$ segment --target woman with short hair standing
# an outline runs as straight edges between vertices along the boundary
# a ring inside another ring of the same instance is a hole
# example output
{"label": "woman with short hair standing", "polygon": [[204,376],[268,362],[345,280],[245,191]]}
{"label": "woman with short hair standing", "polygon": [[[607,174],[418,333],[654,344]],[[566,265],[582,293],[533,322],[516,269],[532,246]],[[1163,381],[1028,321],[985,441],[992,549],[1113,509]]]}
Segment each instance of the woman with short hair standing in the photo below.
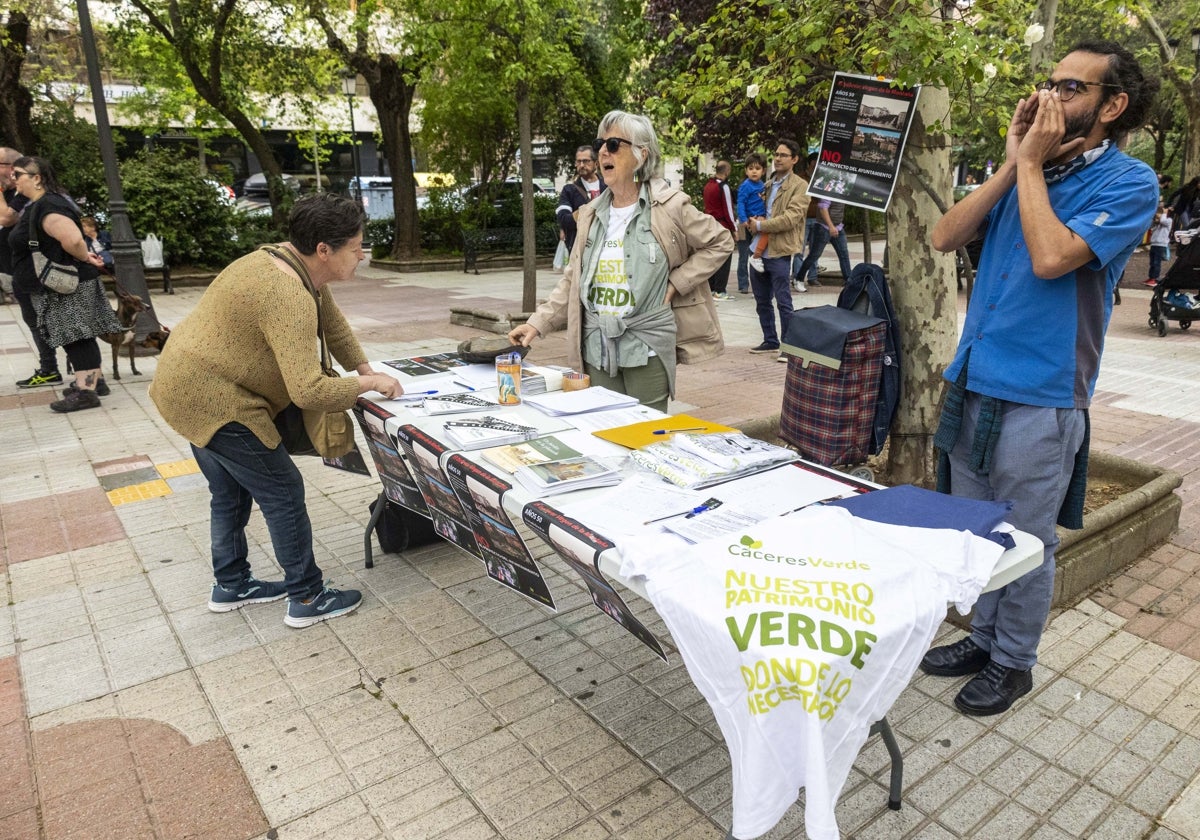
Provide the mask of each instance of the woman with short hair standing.
{"label": "woman with short hair standing", "polygon": [[719,355],[724,345],[707,281],[733,251],[731,232],[693,206],[687,195],[658,177],[661,159],[658,141],[648,117],[612,110],[602,120],[594,144],[606,190],[579,211],[577,237],[563,279],[527,322],[508,333],[511,341],[527,346],[545,333],[566,327],[568,334],[568,362],[577,370],[586,370],[593,383],[636,397],[645,405],[664,411],[675,390],[676,362],[697,362]]}
{"label": "woman with short hair standing", "polygon": [[[373,370],[331,292],[331,284],[351,280],[362,258],[363,210],[353,199],[324,193],[298,199],[289,216],[289,240],[275,247],[255,251],[230,264],[215,278],[191,313],[177,325],[163,351],[149,393],[166,422],[187,440],[211,491],[211,551],[214,576],[208,607],[213,612],[229,612],[250,604],[289,599],[283,622],[296,629],[348,613],[361,605],[360,591],[330,589],[315,559],[303,478],[281,441],[274,419],[292,403],[303,409],[333,412],[351,409],[359,394],[374,390],[391,399],[404,392],[396,378]],[[283,582],[257,580],[251,573],[245,529],[256,501],[268,526],[276,561],[284,570]],[[330,353],[353,376],[324,376],[318,351],[319,322]]]}
{"label": "woman with short hair standing", "polygon": [[[37,328],[50,347],[63,347],[75,375],[75,382],[64,390],[62,399],[50,404],[51,410],[61,413],[101,407],[97,388],[102,382],[102,358],[97,336],[121,330],[120,325],[102,287],[98,270],[104,261],[88,248],[80,224],[77,207],[58,185],[51,163],[46,158],[25,156],[14,161],[12,177],[17,191],[29,201],[10,236],[14,288],[30,296],[37,315]],[[78,271],[79,285],[72,294],[60,294],[44,287],[39,279],[34,257],[35,244],[38,252],[51,262]]]}

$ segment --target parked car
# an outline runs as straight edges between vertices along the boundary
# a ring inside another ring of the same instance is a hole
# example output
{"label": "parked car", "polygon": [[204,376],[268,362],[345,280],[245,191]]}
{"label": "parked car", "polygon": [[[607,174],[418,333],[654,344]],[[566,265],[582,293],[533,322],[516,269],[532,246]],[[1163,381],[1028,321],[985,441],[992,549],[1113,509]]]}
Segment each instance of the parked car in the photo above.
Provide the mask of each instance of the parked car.
{"label": "parked car", "polygon": [[[270,206],[269,193],[265,174],[260,172],[249,176],[244,183],[242,195],[236,202],[235,207],[242,212],[253,214],[270,213]],[[296,193],[300,192],[301,185],[299,180],[296,176],[285,173],[282,177],[285,187]]]}

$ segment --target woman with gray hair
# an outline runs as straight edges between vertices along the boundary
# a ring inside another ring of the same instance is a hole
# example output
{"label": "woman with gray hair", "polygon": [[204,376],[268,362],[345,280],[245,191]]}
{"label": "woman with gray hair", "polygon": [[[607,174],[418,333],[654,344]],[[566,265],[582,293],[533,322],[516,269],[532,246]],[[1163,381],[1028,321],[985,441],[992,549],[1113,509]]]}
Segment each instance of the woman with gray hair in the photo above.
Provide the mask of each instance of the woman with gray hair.
{"label": "woman with gray hair", "polygon": [[594,144],[607,190],[579,210],[578,235],[562,280],[529,320],[509,333],[510,341],[527,347],[551,330],[567,329],[569,365],[590,375],[592,383],[634,396],[644,404],[663,411],[675,390],[676,363],[698,362],[719,355],[724,345],[707,281],[733,250],[733,236],[711,217],[694,208],[688,196],[658,177],[662,157],[652,124],[643,116],[614,110],[603,117]]}

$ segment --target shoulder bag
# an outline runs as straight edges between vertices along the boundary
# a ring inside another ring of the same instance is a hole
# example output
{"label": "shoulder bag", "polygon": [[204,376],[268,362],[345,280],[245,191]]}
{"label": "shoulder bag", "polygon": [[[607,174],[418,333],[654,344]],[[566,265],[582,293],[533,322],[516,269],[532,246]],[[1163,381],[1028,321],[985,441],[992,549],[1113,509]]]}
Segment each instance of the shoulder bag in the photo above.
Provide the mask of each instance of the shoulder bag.
{"label": "shoulder bag", "polygon": [[30,217],[28,243],[39,283],[46,289],[65,295],[75,293],[79,284],[79,269],[73,265],[66,266],[55,263],[42,254],[37,236],[42,214],[35,213]]}
{"label": "shoulder bag", "polygon": [[[353,426],[347,411],[328,412],[312,409],[302,409],[293,402],[289,404],[273,419],[287,453],[295,455],[314,455],[326,458],[338,458],[355,448]],[[322,374],[337,378],[326,343],[321,317],[320,300],[304,264],[289,251],[264,245],[261,249],[290,265],[298,274],[317,305],[318,327]]]}

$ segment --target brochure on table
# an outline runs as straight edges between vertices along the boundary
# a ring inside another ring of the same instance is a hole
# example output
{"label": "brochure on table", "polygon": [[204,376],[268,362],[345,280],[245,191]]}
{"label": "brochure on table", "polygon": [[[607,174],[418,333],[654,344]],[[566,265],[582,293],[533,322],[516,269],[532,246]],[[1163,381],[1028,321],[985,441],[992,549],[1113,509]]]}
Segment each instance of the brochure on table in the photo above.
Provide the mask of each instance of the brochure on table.
{"label": "brochure on table", "polygon": [[600,571],[599,565],[601,554],[614,547],[614,543],[541,500],[527,503],[522,510],[523,521],[580,575],[588,589],[595,606],[627,630],[666,662],[666,655],[660,643],[643,623],[633,615],[624,601]]}
{"label": "brochure on table", "polygon": [[449,447],[432,436],[410,424],[405,424],[396,429],[394,435],[400,449],[407,459],[417,484],[429,509],[436,533],[481,560],[483,556],[466,513],[450,485],[448,478],[440,465],[441,457],[451,451]]}
{"label": "brochure on table", "polygon": [[394,419],[396,415],[377,403],[360,397],[353,408],[353,412],[362,430],[384,489],[385,498],[425,516],[430,517],[429,509],[404,460],[397,450],[395,442],[386,429],[385,424],[388,419]]}
{"label": "brochure on table", "polygon": [[494,580],[519,592],[537,603],[552,609],[556,608],[548,586],[533,557],[513,525],[501,502],[504,493],[511,489],[512,485],[460,454],[454,454],[446,461],[445,472],[471,526],[488,575]]}

